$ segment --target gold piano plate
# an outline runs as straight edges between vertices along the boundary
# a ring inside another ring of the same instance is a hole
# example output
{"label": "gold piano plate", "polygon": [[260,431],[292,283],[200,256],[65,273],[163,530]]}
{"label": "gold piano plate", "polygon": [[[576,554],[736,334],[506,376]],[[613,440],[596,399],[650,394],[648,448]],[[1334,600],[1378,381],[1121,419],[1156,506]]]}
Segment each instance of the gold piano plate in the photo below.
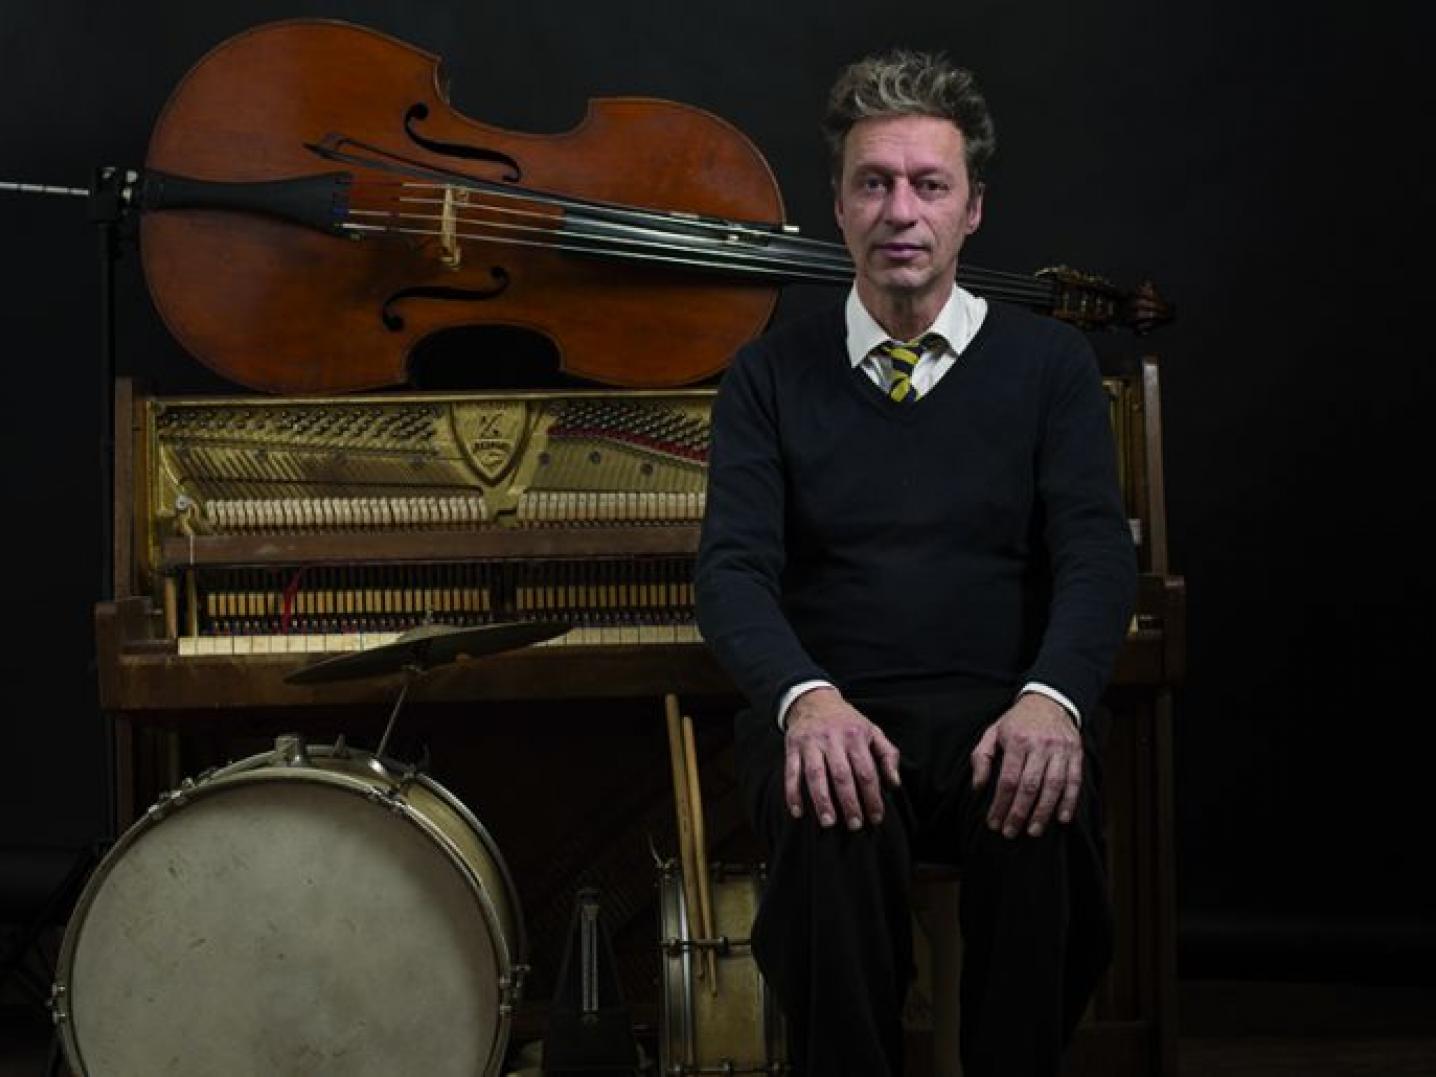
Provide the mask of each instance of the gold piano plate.
{"label": "gold piano plate", "polygon": [[568,393],[488,395],[419,394],[334,398],[225,397],[144,401],[142,420],[148,468],[152,553],[166,535],[326,534],[465,530],[477,527],[697,522],[701,517],[713,390],[679,393]]}

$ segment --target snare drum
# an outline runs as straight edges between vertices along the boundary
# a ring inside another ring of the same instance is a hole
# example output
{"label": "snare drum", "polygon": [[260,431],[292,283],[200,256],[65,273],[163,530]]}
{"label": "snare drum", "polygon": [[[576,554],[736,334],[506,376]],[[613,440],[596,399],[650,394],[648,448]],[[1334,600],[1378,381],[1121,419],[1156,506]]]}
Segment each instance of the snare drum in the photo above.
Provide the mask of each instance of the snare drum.
{"label": "snare drum", "polygon": [[458,800],[426,776],[402,776],[372,755],[335,745],[307,747],[297,738],[282,738],[276,751],[237,762],[165,796],[123,835],[92,876],[66,929],[52,1006],[73,1071],[89,1077],[288,1075],[497,1074],[502,1064],[511,1013],[520,992],[526,947],[516,895],[502,858],[486,831]]}
{"label": "snare drum", "polygon": [[[660,1053],[661,1071],[666,1077],[685,1075],[788,1074],[784,1024],[775,999],[767,989],[751,953],[750,939],[764,880],[761,868],[714,865],[710,876],[715,940],[696,940],[686,914],[681,867],[671,861],[664,865],[660,886],[663,985]],[[697,975],[708,947],[717,953],[717,994]]]}

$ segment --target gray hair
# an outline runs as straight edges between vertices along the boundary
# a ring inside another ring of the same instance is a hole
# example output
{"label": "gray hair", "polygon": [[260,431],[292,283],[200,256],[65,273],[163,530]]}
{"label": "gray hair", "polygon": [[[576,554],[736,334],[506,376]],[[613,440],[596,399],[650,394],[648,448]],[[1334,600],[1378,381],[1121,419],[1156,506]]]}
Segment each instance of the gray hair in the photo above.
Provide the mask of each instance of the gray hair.
{"label": "gray hair", "polygon": [[861,119],[922,114],[949,120],[963,133],[967,173],[973,186],[981,185],[996,147],[994,122],[972,72],[951,63],[944,55],[895,49],[853,62],[842,71],[832,87],[821,128],[832,157],[833,176],[840,176],[845,138],[852,127]]}

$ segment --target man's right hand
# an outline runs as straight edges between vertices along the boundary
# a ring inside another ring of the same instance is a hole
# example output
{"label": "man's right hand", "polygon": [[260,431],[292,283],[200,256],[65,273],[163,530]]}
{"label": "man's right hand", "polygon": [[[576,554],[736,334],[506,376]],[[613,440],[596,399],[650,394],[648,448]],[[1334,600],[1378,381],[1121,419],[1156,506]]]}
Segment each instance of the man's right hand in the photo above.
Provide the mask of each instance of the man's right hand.
{"label": "man's right hand", "polygon": [[876,824],[883,819],[882,782],[894,787],[899,786],[899,751],[875,724],[846,702],[835,688],[823,687],[806,692],[791,704],[786,723],[785,801],[793,817],[801,817],[803,808],[802,787],[806,788],[821,826],[833,826],[840,814],[850,829],[859,830],[865,821]]}

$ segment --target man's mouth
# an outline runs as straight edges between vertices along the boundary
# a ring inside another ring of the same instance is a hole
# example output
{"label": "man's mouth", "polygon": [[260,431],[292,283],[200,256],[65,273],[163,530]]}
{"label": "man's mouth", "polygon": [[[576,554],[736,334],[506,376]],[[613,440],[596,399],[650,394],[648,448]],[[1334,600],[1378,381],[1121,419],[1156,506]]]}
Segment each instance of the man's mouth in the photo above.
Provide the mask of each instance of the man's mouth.
{"label": "man's mouth", "polygon": [[917,244],[890,242],[877,245],[877,250],[884,257],[890,260],[904,262],[913,260],[924,252],[925,248]]}

